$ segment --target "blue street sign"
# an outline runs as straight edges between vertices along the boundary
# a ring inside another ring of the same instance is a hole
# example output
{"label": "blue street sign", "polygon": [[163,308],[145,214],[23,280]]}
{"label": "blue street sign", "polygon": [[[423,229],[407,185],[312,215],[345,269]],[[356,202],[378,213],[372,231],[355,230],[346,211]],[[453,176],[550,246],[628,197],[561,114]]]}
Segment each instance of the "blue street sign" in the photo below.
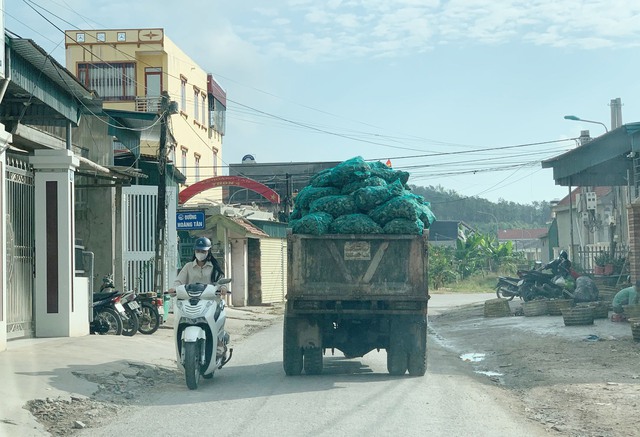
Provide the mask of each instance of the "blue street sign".
{"label": "blue street sign", "polygon": [[196,230],[205,228],[205,216],[204,211],[192,211],[188,212],[183,212],[177,213],[176,218],[176,230]]}

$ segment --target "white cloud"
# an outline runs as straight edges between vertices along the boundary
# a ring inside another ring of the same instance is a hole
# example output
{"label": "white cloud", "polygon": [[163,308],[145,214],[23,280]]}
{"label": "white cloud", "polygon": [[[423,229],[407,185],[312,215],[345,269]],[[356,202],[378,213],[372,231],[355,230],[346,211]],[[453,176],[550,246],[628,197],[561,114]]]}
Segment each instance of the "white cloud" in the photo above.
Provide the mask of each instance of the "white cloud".
{"label": "white cloud", "polygon": [[[471,45],[519,42],[529,44],[586,49],[610,46],[621,47],[637,46],[640,39],[640,2],[633,0],[478,0],[332,0],[323,3],[307,0],[290,0],[285,8],[278,8],[279,21],[287,18],[289,22],[281,22],[279,29],[273,29],[273,40],[279,41],[272,55],[311,62],[319,59],[377,55],[387,55],[392,51],[397,57],[443,44],[458,44]],[[258,35],[264,40],[264,30],[257,26],[251,29],[244,29],[241,35],[258,43]],[[332,50],[323,49],[331,39]],[[301,58],[302,49],[308,54]],[[304,32],[304,39],[298,36]]]}

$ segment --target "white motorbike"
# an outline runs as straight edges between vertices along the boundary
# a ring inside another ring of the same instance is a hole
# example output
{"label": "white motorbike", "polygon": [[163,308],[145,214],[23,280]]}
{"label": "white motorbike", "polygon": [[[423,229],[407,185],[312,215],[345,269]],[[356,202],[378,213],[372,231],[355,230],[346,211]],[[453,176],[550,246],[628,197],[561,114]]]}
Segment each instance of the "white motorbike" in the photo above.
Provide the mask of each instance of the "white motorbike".
{"label": "white motorbike", "polygon": [[226,314],[224,301],[221,297],[221,287],[231,282],[231,278],[222,278],[214,284],[189,284],[176,287],[176,300],[174,308],[175,323],[174,330],[174,340],[176,347],[176,355],[178,366],[185,374],[187,387],[192,390],[197,389],[200,377],[207,379],[212,378],[215,370],[220,369],[230,360],[233,352],[232,348],[228,349],[229,336],[225,329]]}

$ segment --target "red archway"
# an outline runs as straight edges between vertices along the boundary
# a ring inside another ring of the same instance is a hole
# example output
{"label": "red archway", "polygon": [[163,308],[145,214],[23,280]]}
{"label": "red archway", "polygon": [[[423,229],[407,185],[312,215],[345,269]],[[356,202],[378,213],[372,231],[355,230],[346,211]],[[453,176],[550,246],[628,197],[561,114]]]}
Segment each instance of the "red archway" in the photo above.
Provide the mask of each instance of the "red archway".
{"label": "red archway", "polygon": [[191,198],[198,194],[211,188],[222,186],[239,186],[258,193],[271,202],[276,204],[280,203],[280,196],[275,191],[263,184],[248,178],[236,176],[216,176],[200,181],[179,192],[179,203],[183,204]]}

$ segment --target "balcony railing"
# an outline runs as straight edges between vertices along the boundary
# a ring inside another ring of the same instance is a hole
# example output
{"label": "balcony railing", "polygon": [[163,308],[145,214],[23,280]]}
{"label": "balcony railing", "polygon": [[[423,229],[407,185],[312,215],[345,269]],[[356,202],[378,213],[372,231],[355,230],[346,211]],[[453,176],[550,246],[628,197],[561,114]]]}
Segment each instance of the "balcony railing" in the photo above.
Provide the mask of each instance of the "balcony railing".
{"label": "balcony railing", "polygon": [[143,97],[137,96],[135,100],[136,108],[135,110],[138,112],[143,112],[158,113],[160,110],[161,98],[160,96],[154,97]]}

